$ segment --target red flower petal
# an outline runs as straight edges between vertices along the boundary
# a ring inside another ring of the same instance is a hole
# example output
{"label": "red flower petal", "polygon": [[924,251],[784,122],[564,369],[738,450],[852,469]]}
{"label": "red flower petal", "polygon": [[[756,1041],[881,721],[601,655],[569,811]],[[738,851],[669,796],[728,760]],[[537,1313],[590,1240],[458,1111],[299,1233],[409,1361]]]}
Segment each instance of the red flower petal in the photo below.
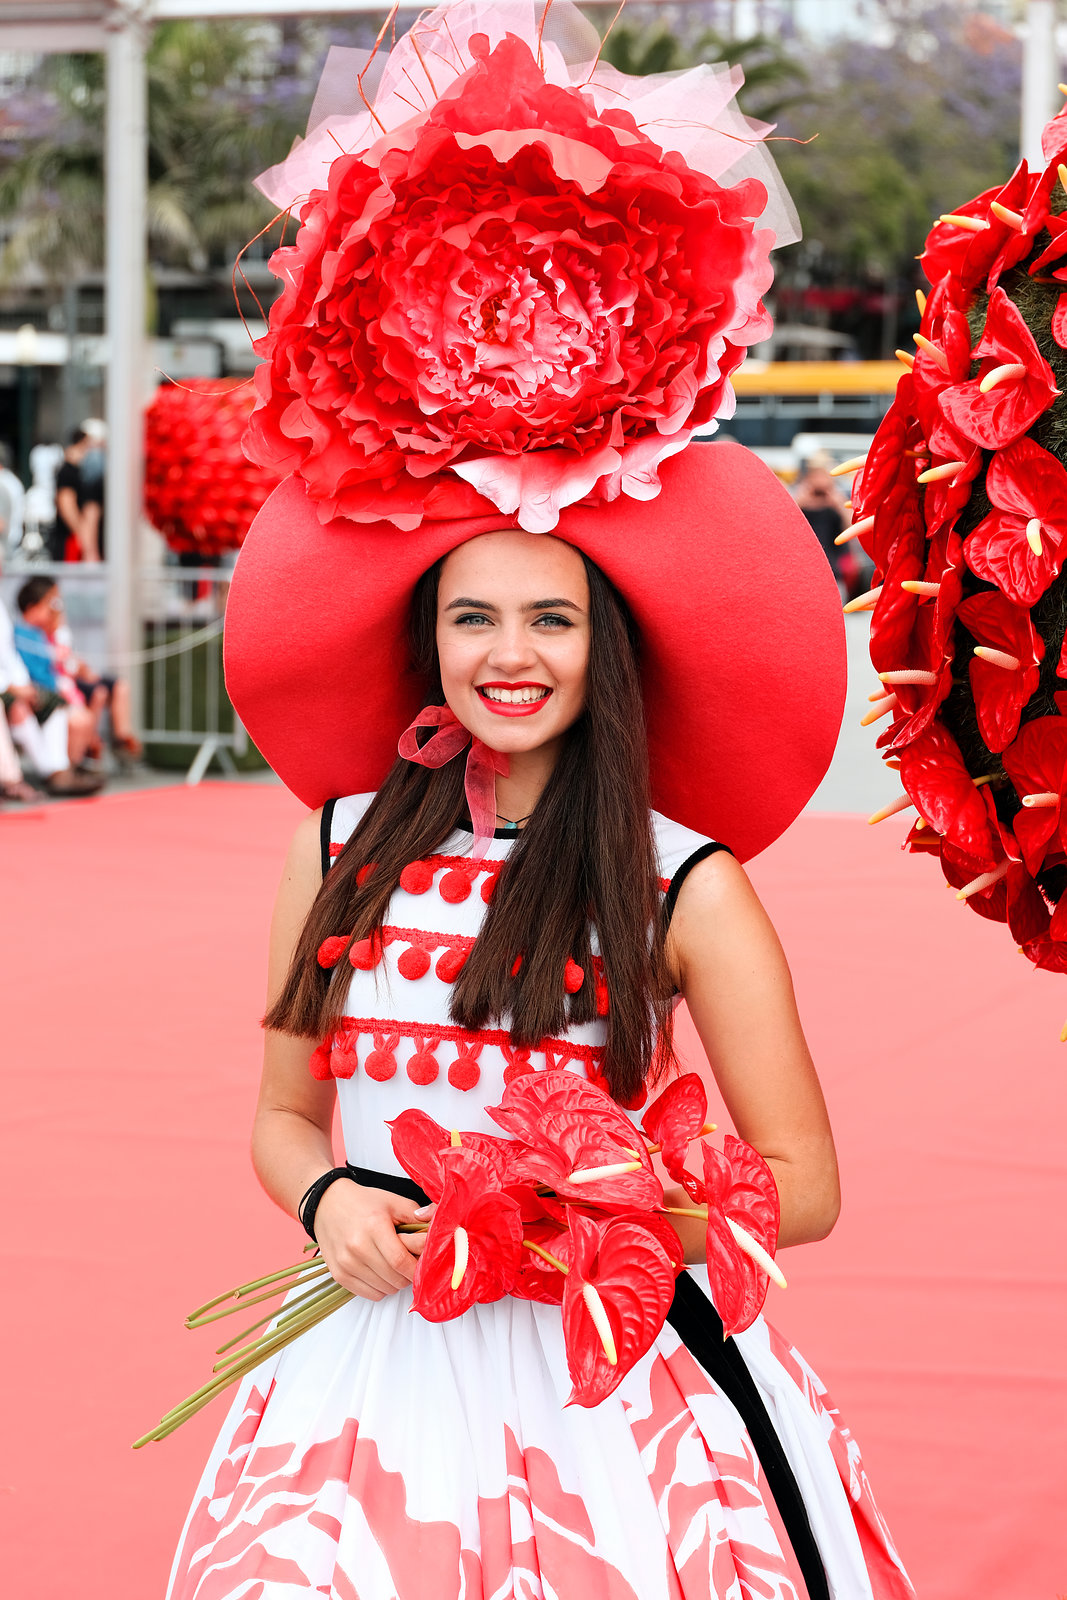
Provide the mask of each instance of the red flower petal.
{"label": "red flower petal", "polygon": [[995,591],[971,596],[959,606],[959,619],[979,645],[997,650],[1019,660],[1019,670],[1011,670],[973,656],[968,667],[980,734],[991,751],[1003,751],[1015,737],[1023,708],[1038,687],[1045,644],[1032,626],[1029,613]]}
{"label": "red flower petal", "polygon": [[[588,1407],[597,1405],[611,1393],[652,1344],[662,1328],[674,1294],[675,1272],[660,1242],[650,1230],[637,1222],[614,1218],[594,1222],[577,1211],[570,1216],[569,1272],[563,1289],[562,1316],[568,1367],[573,1386],[568,1402]],[[594,1318],[597,1301],[605,1314],[615,1361],[610,1360]]]}
{"label": "red flower petal", "polygon": [[[1067,472],[1056,457],[1025,436],[995,453],[986,475],[985,490],[995,509],[969,535],[964,546],[967,563],[980,578],[999,587],[1008,599],[1023,607],[1031,608],[1058,575],[1067,554]],[[1033,518],[1039,520],[1041,554],[1034,553],[1025,530]]]}
{"label": "red flower petal", "polygon": [[689,1146],[699,1135],[706,1122],[708,1105],[706,1089],[698,1073],[688,1073],[672,1081],[652,1103],[644,1114],[641,1125],[650,1142],[661,1146],[660,1156],[666,1170],[675,1181],[683,1186],[697,1203],[703,1203],[703,1184],[685,1169]]}
{"label": "red flower petal", "polygon": [[[938,399],[944,417],[965,437],[987,449],[998,449],[1023,435],[1059,395],[1052,369],[1042,356],[1018,308],[999,286],[991,293],[983,337],[973,353],[982,365],[977,378],[946,388]],[[980,381],[997,366],[1020,363],[1025,369],[1023,376],[1004,380],[982,395]]]}
{"label": "red flower petal", "polygon": [[471,1304],[496,1301],[512,1291],[519,1271],[522,1231],[518,1205],[498,1188],[498,1175],[492,1162],[470,1147],[445,1150],[442,1157],[443,1187],[414,1276],[413,1308],[429,1321],[446,1321],[462,1314]]}
{"label": "red flower petal", "polygon": [[778,1191],[769,1167],[751,1146],[731,1135],[726,1138],[722,1152],[707,1144],[703,1145],[704,1171],[708,1205],[707,1256],[712,1299],[722,1319],[727,1337],[745,1330],[759,1315],[770,1283],[765,1273],[740,1249],[727,1223],[729,1218],[743,1228],[773,1257],[776,1248],[780,1216]]}

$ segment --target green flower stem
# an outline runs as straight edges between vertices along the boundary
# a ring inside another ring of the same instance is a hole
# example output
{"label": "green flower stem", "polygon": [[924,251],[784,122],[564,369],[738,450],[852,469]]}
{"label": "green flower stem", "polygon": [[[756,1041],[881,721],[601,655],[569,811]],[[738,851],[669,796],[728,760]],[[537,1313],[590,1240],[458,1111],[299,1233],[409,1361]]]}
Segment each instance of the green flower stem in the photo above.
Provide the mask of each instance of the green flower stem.
{"label": "green flower stem", "polygon": [[228,1357],[216,1363],[211,1371],[219,1373],[235,1362],[245,1360],[258,1347],[270,1341],[278,1334],[286,1330],[296,1321],[303,1319],[306,1314],[319,1308],[327,1299],[331,1299],[338,1286],[331,1281],[330,1286],[316,1291],[310,1298],[302,1297],[305,1303],[300,1305],[293,1304],[287,1315],[276,1320],[274,1315],[267,1321],[274,1322],[273,1329],[247,1348],[240,1349]]}
{"label": "green flower stem", "polygon": [[[320,1265],[318,1261],[303,1260],[299,1262],[258,1279],[238,1286],[217,1296],[190,1313],[187,1319],[188,1326],[203,1315],[229,1300],[241,1297],[265,1285],[303,1272],[314,1266]],[[317,1248],[312,1245],[307,1248]]]}
{"label": "green flower stem", "polygon": [[186,1324],[187,1328],[199,1328],[243,1311],[252,1306],[277,1297],[286,1293],[293,1288],[302,1287],[308,1280],[309,1275],[304,1274],[274,1285],[258,1294],[241,1299],[223,1309],[192,1319],[187,1319]]}
{"label": "green flower stem", "polygon": [[216,1355],[221,1355],[240,1344],[250,1335],[275,1320],[280,1309],[290,1314],[322,1290],[328,1274],[321,1278],[316,1278],[311,1287],[284,1307],[273,1310],[216,1349]]}

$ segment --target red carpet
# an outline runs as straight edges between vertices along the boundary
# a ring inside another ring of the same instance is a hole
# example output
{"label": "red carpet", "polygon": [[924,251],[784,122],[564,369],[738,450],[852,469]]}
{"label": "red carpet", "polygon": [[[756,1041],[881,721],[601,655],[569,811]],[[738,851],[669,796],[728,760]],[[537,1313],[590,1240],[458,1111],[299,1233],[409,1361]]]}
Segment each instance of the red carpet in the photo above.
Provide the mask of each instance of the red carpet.
{"label": "red carpet", "polygon": [[[3,1124],[0,1153],[6,1307],[0,1370],[0,1530],[5,1592],[24,1600],[158,1600],[201,1459],[223,1412],[220,1403],[165,1443],[132,1454],[128,1443],[207,1374],[209,1339],[182,1330],[182,1314],[210,1293],[297,1256],[302,1236],[261,1197],[247,1163],[247,1136],[255,1095],[267,919],[285,844],[300,807],[279,789],[206,784],[0,817]],[[891,822],[876,830],[853,818],[806,817],[753,870],[784,939],[839,1139],[845,1189],[845,1215],[830,1242],[785,1256],[791,1287],[767,1308],[821,1372],[857,1432],[874,1485],[923,1600],[1052,1600],[1067,1588],[1060,1527],[1064,1497],[1067,1156],[1067,1047],[1058,1044],[1067,986],[1014,956],[1009,938],[956,903],[929,862],[902,859]]]}

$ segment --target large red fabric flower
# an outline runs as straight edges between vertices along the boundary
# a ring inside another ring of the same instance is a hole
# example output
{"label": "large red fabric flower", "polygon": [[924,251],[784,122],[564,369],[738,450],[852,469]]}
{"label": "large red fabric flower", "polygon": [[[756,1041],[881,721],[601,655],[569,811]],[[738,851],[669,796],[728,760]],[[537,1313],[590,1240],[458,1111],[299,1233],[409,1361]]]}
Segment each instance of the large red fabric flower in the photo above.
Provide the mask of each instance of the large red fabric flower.
{"label": "large red fabric flower", "polygon": [[975,639],[979,647],[996,653],[1000,660],[988,660],[976,655],[971,658],[969,672],[980,734],[991,751],[1003,751],[1016,737],[1022,710],[1038,686],[1045,645],[1033,626],[1028,612],[995,590],[970,597],[959,606],[958,617]]}
{"label": "large red fabric flower", "polygon": [[995,509],[983,519],[965,541],[964,550],[968,566],[981,578],[997,586],[1013,603],[1031,608],[1058,575],[1067,554],[1067,473],[1056,457],[1026,436],[995,453],[986,475],[985,491]]}
{"label": "large red fabric flower", "polygon": [[[943,414],[962,436],[987,449],[998,449],[1023,435],[1060,394],[1051,368],[1042,356],[1023,316],[1000,286],[990,296],[983,335],[973,354],[981,364],[977,378],[944,389],[938,400]],[[982,393],[981,383],[998,368],[1021,368]]]}
{"label": "large red fabric flower", "polygon": [[143,496],[145,516],[174,550],[209,557],[240,546],[255,515],[282,476],[269,460],[256,465],[244,456],[242,442],[255,399],[251,386],[237,379],[193,379],[181,384],[164,384],[156,392],[145,413],[145,475]]}
{"label": "large red fabric flower", "polygon": [[498,508],[530,531],[551,531],[563,506],[583,499],[652,498],[658,490],[657,465],[730,404],[729,375],[770,326],[759,299],[769,284],[772,232],[755,228],[768,194],[755,178],[726,187],[647,136],[621,97],[605,111],[581,85],[550,83],[527,43],[510,34],[491,47],[485,34],[467,40],[470,59],[437,98],[356,154],[339,155],[304,206],[295,243],[276,252],[270,265],[284,286],[271,311],[247,446],[254,459],[303,478],[325,521],[337,516],[414,528],[425,518]]}

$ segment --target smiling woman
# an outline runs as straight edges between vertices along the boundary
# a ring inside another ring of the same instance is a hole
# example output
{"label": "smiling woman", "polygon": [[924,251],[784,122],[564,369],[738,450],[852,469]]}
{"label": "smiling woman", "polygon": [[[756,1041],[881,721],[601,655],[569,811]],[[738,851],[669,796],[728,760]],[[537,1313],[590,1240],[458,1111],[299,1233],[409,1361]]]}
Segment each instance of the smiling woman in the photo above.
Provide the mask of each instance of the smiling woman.
{"label": "smiling woman", "polygon": [[[787,827],[819,782],[833,749],[843,694],[843,640],[836,585],[802,515],[767,469],[733,445],[681,451],[690,420],[720,401],[737,350],[764,326],[765,188],[746,174],[757,132],[725,114],[733,88],[699,69],[700,138],[679,134],[677,85],[660,104],[661,132],[687,145],[664,152],[634,120],[631,84],[557,43],[528,5],[462,3],[416,27],[383,74],[368,122],[328,129],[345,150],[307,204],[261,373],[260,445],[290,426],[314,431],[245,541],[228,605],[227,677],[238,713],[279,772],[315,810],[296,831],[272,924],[266,1043],[252,1154],[264,1188],[316,1241],[329,1312],[246,1377],[214,1450],[175,1565],[171,1600],[226,1594],[416,1600],[505,1595],[531,1600],[722,1600],[744,1591],[777,1600],[903,1600],[911,1594],[845,1428],[809,1368],[757,1315],[778,1247],[822,1238],[838,1214],[834,1145],[780,945],[739,863]],[[346,338],[347,366],[322,352],[353,310],[333,253],[342,213],[361,285],[459,249],[478,258],[452,302],[389,299],[372,342],[389,380]],[[678,997],[686,999],[738,1135],[719,1148],[685,1085],[641,1113],[674,1070],[671,1022]],[[296,313],[316,325],[321,357],[292,359]],[[435,97],[422,119],[402,92],[420,71]],[[568,1365],[577,1349],[598,1363],[592,1387]],[[347,1163],[335,1167],[330,1134],[339,1107]],[[649,1161],[652,1144],[678,1187],[664,1190]],[[438,101],[432,75],[447,61],[456,79]],[[654,360],[635,396],[625,365]],[[288,384],[308,380],[312,404],[294,405]],[[577,363],[561,325],[584,328]],[[717,1311],[701,1266],[715,1257]],[[695,1143],[703,1177],[683,1164]]]}

